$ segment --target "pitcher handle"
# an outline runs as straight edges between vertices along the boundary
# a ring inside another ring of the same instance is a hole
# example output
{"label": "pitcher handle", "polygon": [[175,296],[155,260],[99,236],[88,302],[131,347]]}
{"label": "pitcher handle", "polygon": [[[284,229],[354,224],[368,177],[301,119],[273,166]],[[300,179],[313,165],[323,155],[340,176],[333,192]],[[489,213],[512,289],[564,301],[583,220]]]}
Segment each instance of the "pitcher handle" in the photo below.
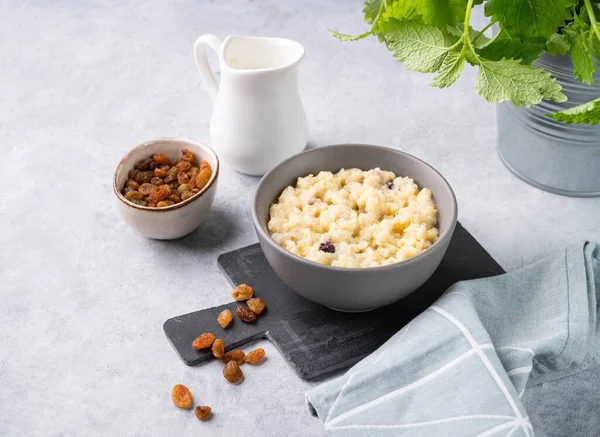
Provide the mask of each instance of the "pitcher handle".
{"label": "pitcher handle", "polygon": [[209,95],[214,102],[217,96],[218,90],[218,86],[209,64],[206,49],[207,47],[213,50],[218,56],[219,54],[222,42],[219,38],[211,34],[206,34],[199,37],[196,41],[194,47],[195,60],[206,89]]}

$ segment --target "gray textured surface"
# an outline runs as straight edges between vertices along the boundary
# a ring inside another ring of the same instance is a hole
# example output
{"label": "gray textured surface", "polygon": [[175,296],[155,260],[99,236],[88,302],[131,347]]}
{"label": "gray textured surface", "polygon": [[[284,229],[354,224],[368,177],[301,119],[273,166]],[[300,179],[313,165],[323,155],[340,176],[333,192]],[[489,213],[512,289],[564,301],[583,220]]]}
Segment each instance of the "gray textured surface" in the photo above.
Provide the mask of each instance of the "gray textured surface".
{"label": "gray textured surface", "polygon": [[[241,176],[224,166],[211,220],[186,239],[172,242],[149,241],[131,233],[118,217],[113,204],[110,178],[121,156],[132,144],[158,136],[179,135],[207,141],[211,102],[201,87],[190,50],[196,37],[205,32],[282,36],[302,41],[308,51],[299,76],[313,143],[366,142],[398,147],[430,162],[448,178],[459,199],[459,219],[507,270],[518,268],[575,239],[600,239],[600,199],[569,199],[539,191],[522,183],[501,165],[495,149],[494,108],[478,99],[473,90],[475,72],[469,69],[454,87],[442,91],[426,86],[432,78],[405,71],[374,39],[343,45],[327,35],[328,26],[346,31],[362,29],[359,1],[175,1],[171,2],[37,1],[22,2],[0,0],[0,136],[1,142],[0,243],[0,436],[149,436],[182,435],[243,436],[253,435],[322,436],[321,424],[307,414],[303,392],[312,385],[299,379],[268,342],[260,342],[270,357],[262,367],[249,369],[245,383],[232,387],[222,380],[218,362],[192,369],[182,364],[163,336],[161,325],[168,317],[220,303],[229,286],[215,264],[219,253],[256,242],[250,218],[250,198],[257,178]],[[535,422],[544,419],[537,436],[598,435],[598,372],[591,371],[569,381],[537,388],[527,400]],[[190,412],[178,410],[170,404],[169,389],[176,383],[188,384],[198,400],[214,406],[215,420],[201,425]],[[564,426],[579,426],[580,432],[566,432]]]}

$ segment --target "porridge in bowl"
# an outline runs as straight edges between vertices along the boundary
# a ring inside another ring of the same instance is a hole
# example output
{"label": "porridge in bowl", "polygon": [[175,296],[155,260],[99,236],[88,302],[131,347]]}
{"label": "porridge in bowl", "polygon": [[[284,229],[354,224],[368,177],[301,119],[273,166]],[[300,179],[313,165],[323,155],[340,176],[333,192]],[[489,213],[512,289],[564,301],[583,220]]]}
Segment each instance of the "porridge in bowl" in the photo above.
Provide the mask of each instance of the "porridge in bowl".
{"label": "porridge in bowl", "polygon": [[437,212],[430,189],[424,187],[420,189],[411,178],[398,176],[391,172],[377,168],[366,171],[354,168],[343,169],[336,173],[323,171],[318,174],[298,178],[296,185],[286,187],[271,208],[268,229],[272,239],[284,249],[309,260],[333,266],[361,268],[392,264],[411,258],[430,247],[438,239]]}

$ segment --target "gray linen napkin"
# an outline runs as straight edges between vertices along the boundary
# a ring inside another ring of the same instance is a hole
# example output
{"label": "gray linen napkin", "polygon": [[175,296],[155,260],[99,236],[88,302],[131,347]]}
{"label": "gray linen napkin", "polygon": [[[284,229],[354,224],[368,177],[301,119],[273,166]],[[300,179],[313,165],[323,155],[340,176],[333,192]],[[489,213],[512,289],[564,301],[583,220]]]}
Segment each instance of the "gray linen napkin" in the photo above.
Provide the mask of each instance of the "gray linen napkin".
{"label": "gray linen napkin", "polygon": [[437,302],[406,326],[376,351],[353,367],[344,375],[310,390],[307,395],[310,411],[318,416],[331,436],[403,436],[438,437],[491,436],[532,437],[534,432],[520,398],[528,386],[564,377],[599,363],[600,337],[597,316],[597,303],[600,290],[600,245],[586,243],[576,245],[518,271],[490,278],[459,282],[451,287]]}

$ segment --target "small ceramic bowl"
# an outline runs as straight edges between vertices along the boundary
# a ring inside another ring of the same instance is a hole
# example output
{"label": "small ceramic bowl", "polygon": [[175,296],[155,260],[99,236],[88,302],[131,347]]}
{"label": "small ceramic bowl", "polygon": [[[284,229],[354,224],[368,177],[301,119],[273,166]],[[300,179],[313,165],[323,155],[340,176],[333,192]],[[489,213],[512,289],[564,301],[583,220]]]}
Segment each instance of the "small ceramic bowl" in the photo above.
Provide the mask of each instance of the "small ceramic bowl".
{"label": "small ceramic bowl", "polygon": [[[368,145],[349,144],[322,147],[303,152],[284,161],[269,171],[258,184],[253,203],[253,220],[261,247],[270,265],[285,284],[305,298],[333,309],[350,312],[368,311],[394,302],[417,290],[433,273],[440,263],[449,245],[457,220],[457,205],[455,196],[449,184],[437,171],[424,162],[410,155],[393,149]],[[420,188],[425,187],[431,189],[438,213],[439,238],[432,246],[414,257],[394,264],[368,268],[347,268],[325,265],[305,259],[282,248],[271,239],[268,229],[269,209],[286,186],[295,185],[297,178],[325,170],[336,172],[343,168],[359,168],[366,171],[376,167],[393,172],[397,175],[412,177]]]}
{"label": "small ceramic bowl", "polygon": [[[160,138],[132,147],[122,159],[115,172],[113,186],[114,192],[117,199],[117,209],[122,217],[135,231],[144,236],[155,239],[166,240],[179,238],[190,233],[198,227],[208,215],[213,202],[217,186],[217,181],[219,169],[219,162],[216,154],[210,147],[192,140],[179,138]],[[163,153],[173,161],[181,157],[181,151],[185,148],[193,152],[198,162],[203,159],[209,163],[212,169],[212,175],[204,189],[191,198],[176,204],[162,208],[153,208],[137,205],[129,201],[121,194],[121,190],[128,177],[128,173],[136,163],[156,153]]]}

